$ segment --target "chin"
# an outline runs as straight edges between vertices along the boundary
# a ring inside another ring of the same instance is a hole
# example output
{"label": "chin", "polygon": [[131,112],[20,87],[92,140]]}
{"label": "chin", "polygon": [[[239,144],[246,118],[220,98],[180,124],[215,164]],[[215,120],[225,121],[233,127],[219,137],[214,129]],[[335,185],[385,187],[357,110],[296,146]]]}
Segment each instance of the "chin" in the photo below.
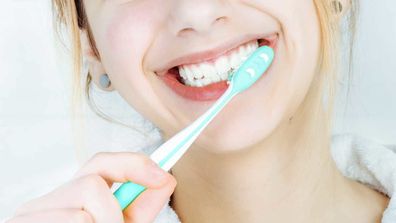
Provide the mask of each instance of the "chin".
{"label": "chin", "polygon": [[269,138],[279,124],[280,122],[279,116],[265,119],[263,114],[261,117],[256,119],[248,117],[258,117],[256,116],[240,116],[236,119],[226,122],[213,122],[200,135],[195,143],[196,147],[206,150],[207,152],[221,154],[240,152],[245,152],[257,146],[264,141]]}

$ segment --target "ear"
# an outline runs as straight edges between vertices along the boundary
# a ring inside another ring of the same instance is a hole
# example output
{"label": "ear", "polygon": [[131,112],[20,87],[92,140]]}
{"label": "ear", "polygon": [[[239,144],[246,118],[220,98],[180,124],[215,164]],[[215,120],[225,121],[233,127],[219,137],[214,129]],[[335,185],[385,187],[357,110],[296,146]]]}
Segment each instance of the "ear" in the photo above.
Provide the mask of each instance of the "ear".
{"label": "ear", "polygon": [[100,60],[96,56],[92,48],[89,40],[87,31],[83,30],[80,33],[81,45],[83,57],[85,58],[88,64],[88,66],[89,72],[95,85],[102,89],[103,90],[108,91],[112,91],[114,90],[113,85],[111,85],[107,88],[103,88],[100,84],[100,78],[103,74],[107,74]]}
{"label": "ear", "polygon": [[350,2],[353,0],[334,0],[331,2],[333,10],[337,17],[337,18],[341,19],[348,13],[351,8],[352,3]]}

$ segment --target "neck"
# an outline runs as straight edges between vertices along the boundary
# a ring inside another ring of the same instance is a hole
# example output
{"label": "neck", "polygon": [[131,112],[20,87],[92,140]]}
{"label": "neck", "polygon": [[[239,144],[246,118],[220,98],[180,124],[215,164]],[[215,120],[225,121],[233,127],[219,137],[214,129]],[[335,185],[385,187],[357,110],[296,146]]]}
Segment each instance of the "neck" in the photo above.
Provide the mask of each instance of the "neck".
{"label": "neck", "polygon": [[[172,169],[172,173],[177,180],[178,184],[173,195],[171,204],[177,213],[182,222],[206,222],[209,218],[213,222],[296,222],[297,218],[303,221],[312,218],[312,214],[319,215],[324,214],[317,211],[331,200],[334,186],[341,179],[331,158],[328,128],[324,112],[318,112],[318,116],[300,109],[291,121],[287,120],[283,123],[266,139],[253,147],[227,154],[215,154],[194,145]],[[313,132],[320,133],[311,138]]]}

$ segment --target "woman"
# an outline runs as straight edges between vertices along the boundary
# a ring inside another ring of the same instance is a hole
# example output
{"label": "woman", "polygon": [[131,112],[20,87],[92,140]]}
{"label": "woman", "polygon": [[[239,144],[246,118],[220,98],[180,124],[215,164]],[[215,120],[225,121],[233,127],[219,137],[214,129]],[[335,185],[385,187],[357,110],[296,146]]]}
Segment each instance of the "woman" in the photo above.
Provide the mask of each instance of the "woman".
{"label": "woman", "polygon": [[[9,222],[153,222],[170,199],[169,204],[182,222],[378,222],[389,201],[388,197],[364,185],[343,176],[331,158],[331,118],[339,52],[340,20],[350,10],[354,10],[356,2],[342,1],[261,0],[226,1],[210,0],[178,0],[160,1],[156,0],[104,1],[54,0],[60,22],[66,24],[71,31],[74,49],[76,92],[81,92],[79,87],[81,56],[85,57],[89,66],[88,86],[91,81],[105,90],[116,91],[133,107],[162,130],[164,139],[168,139],[202,114],[227,89],[224,73],[240,64],[243,56],[260,45],[270,45],[275,51],[275,60],[266,74],[250,89],[236,97],[207,128],[184,156],[172,169],[171,174],[164,172],[144,155],[136,153],[100,153],[87,162],[69,183],[42,197],[25,204]],[[149,188],[122,213],[109,188],[113,182],[124,182],[129,180]]]}

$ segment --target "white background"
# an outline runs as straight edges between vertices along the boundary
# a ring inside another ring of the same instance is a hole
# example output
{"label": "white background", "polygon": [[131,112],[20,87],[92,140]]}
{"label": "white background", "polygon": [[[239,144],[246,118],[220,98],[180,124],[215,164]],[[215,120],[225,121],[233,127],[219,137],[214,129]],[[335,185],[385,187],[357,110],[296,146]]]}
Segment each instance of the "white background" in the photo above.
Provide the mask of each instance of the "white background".
{"label": "white background", "polygon": [[[0,218],[10,214],[20,203],[48,190],[71,177],[77,167],[69,115],[70,71],[66,56],[67,51],[56,43],[52,28],[49,1],[39,0],[1,0],[0,7]],[[392,0],[363,0],[356,44],[355,71],[347,106],[345,111],[345,98],[341,93],[338,102],[335,133],[351,132],[371,138],[387,144],[396,144],[396,138],[396,2]],[[93,151],[116,150],[134,150],[147,144],[147,141],[133,131],[105,122],[93,115],[87,110],[89,123],[87,146]],[[122,100],[116,93],[108,94],[101,93],[102,99],[115,101],[110,108],[122,116],[150,127],[150,123],[146,123],[130,108]],[[158,131],[153,130],[151,141],[159,140]]]}

